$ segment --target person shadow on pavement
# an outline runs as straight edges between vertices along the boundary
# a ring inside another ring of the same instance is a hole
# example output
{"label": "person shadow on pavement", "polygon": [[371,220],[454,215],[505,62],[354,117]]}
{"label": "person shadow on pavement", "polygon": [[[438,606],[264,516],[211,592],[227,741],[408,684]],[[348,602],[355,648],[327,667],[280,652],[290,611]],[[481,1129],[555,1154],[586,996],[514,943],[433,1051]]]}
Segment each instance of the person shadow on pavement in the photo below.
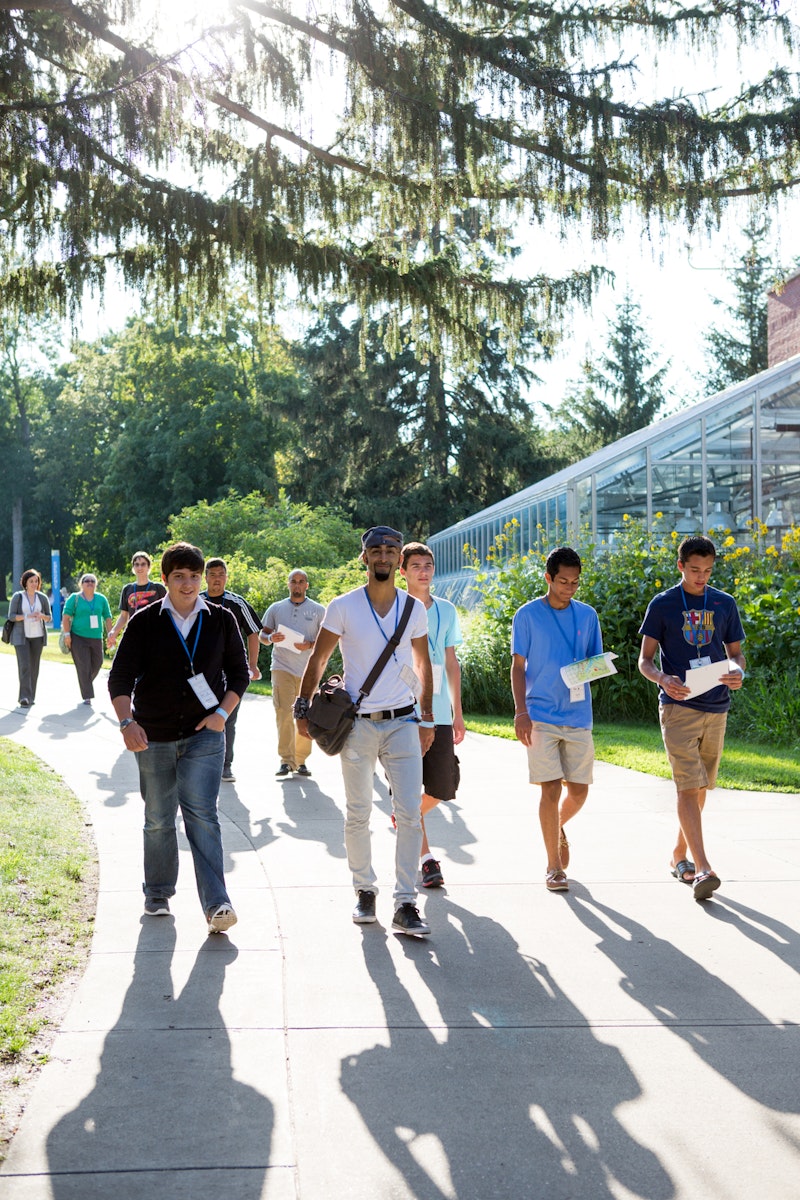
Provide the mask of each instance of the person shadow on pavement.
{"label": "person shadow on pavement", "polygon": [[157,1195],[208,1200],[229,1194],[240,1200],[260,1200],[269,1163],[274,1121],[273,1106],[267,1097],[233,1078],[230,1041],[219,1007],[226,971],[239,952],[225,937],[209,937],[199,949],[189,977],[179,997],[173,994],[171,967],[175,945],[174,919],[144,917],[135,956],[134,973],[117,1023],[105,1038],[99,1071],[91,1092],[54,1126],[46,1142],[53,1200],[106,1200],[115,1194],[133,1200]]}
{"label": "person shadow on pavement", "polygon": [[[658,1022],[684,1041],[713,1070],[744,1094],[766,1107],[781,1113],[800,1113],[800,1100],[794,1071],[772,1070],[770,1065],[796,1059],[796,1030],[793,1019],[781,1026],[758,1010],[723,979],[630,917],[600,902],[583,886],[573,884],[569,901],[576,916],[598,937],[598,949],[613,961],[622,975],[620,986]],[[770,1032],[769,1040],[748,1037],[744,1031],[758,1029]]]}
{"label": "person shadow on pavement", "polygon": [[560,989],[544,963],[526,959],[503,926],[444,899],[437,906],[436,941],[401,939],[403,951],[437,1001],[442,1023],[428,1029],[398,974],[386,938],[367,926],[362,937],[366,967],[382,999],[390,1041],[341,1061],[341,1086],[391,1165],[403,1178],[408,1195],[425,1200],[504,1200],[535,1195],[585,1200],[610,1200],[623,1192],[648,1200],[670,1200],[675,1188],[655,1153],[635,1139],[616,1116],[617,1107],[640,1097],[640,1087],[619,1050],[597,1039],[583,1014]]}

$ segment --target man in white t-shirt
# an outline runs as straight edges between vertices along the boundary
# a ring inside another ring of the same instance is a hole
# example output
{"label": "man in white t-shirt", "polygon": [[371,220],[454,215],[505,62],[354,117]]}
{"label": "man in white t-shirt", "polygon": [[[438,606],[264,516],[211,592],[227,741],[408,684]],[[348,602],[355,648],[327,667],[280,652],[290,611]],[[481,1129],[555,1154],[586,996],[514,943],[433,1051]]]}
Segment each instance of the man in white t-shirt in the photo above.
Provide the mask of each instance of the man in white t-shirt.
{"label": "man in white t-shirt", "polygon": [[[369,694],[362,700],[357,720],[340,755],[346,798],[345,842],[357,900],[352,920],[360,925],[376,921],[377,878],[372,866],[369,822],[372,808],[374,771],[379,760],[389,779],[397,825],[393,931],[423,937],[431,932],[416,908],[416,881],[422,838],[421,819],[422,757],[432,743],[435,730],[432,708],[432,674],[428,648],[428,626],[426,608],[414,599],[412,613],[398,645]],[[367,565],[367,585],[336,598],[329,604],[302,680],[295,710],[299,734],[308,736],[307,707],[321,680],[332,651],[341,640],[345,687],[354,700],[400,621],[406,596],[394,586],[403,544],[402,534],[386,526],[376,526],[363,533],[361,560]],[[415,699],[419,697],[421,717],[416,716]]]}

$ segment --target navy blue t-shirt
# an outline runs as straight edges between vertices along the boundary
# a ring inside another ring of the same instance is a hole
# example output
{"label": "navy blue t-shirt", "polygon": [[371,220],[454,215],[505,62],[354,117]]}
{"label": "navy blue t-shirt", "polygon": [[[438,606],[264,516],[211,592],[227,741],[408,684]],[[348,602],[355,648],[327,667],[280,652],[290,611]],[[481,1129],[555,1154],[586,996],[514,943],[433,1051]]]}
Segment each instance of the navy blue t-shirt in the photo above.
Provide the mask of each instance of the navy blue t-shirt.
{"label": "navy blue t-shirt", "polygon": [[[745,637],[735,600],[723,591],[707,586],[703,596],[688,594],[680,584],[657,595],[649,604],[639,634],[658,641],[661,652],[661,670],[684,681],[691,659],[708,658],[712,663],[727,660],[725,645],[743,641]],[[675,701],[659,688],[660,704],[677,703],[707,712],[727,712],[730,706],[730,694],[727,685],[721,685],[686,701]]]}

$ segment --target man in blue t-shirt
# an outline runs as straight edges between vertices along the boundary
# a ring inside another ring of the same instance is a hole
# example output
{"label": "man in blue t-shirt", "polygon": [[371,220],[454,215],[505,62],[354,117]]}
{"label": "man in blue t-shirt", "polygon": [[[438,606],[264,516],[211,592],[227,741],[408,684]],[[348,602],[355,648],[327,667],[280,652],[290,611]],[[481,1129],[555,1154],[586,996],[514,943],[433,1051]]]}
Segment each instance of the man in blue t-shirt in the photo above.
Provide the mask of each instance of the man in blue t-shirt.
{"label": "man in blue t-shirt", "polygon": [[[561,547],[551,552],[545,563],[546,594],[522,606],[514,615],[511,644],[512,659],[511,684],[515,706],[514,726],[516,737],[528,748],[529,782],[541,784],[539,816],[547,857],[546,887],[551,891],[568,891],[565,869],[569,864],[569,846],[562,827],[583,807],[591,781],[594,758],[591,698],[588,683],[570,689],[559,674],[563,666],[603,653],[599,621],[594,608],[573,599],[580,582],[581,560],[575,549]],[[562,800],[562,783],[567,786]]]}
{"label": "man in blue t-shirt", "polygon": [[[717,553],[714,544],[707,536],[686,537],[679,546],[677,567],[681,577],[680,583],[656,596],[649,605],[639,631],[643,638],[639,661],[639,671],[659,686],[659,705],[662,734],[677,791],[679,830],[670,868],[676,879],[692,886],[697,901],[708,899],[721,883],[708,862],[702,832],[702,814],[708,789],[714,789],[723,747],[731,691],[742,687],[746,663],[740,647],[744,634],[735,600],[729,594],[708,585]],[[689,673],[694,669],[722,663],[715,685],[701,692],[687,686]],[[654,662],[657,651],[660,655],[660,667]],[[687,859],[687,848],[695,860]]]}
{"label": "man in blue t-shirt", "polygon": [[405,579],[409,594],[424,603],[428,618],[428,639],[433,678],[433,718],[435,727],[434,742],[423,758],[422,831],[421,863],[422,885],[426,888],[441,887],[444,882],[440,861],[435,859],[430,850],[424,818],[441,801],[449,802],[455,798],[460,779],[459,762],[453,748],[462,742],[465,734],[461,698],[461,671],[455,648],[462,640],[457,610],[450,601],[432,596],[431,589],[435,572],[434,556],[429,547],[421,542],[409,542],[402,548],[400,573]]}

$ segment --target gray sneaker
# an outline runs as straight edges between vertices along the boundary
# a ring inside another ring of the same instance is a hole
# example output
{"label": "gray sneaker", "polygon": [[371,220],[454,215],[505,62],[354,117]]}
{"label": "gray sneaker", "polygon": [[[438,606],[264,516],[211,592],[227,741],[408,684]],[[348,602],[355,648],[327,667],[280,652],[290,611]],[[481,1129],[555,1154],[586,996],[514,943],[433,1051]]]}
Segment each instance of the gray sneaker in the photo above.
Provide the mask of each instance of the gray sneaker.
{"label": "gray sneaker", "polygon": [[168,899],[160,897],[146,897],[144,904],[144,911],[147,916],[161,916],[170,915],[170,909]]}
{"label": "gray sneaker", "polygon": [[406,902],[398,907],[394,915],[392,926],[393,931],[407,935],[426,936],[430,934],[430,928],[422,919],[416,906],[410,902]]}
{"label": "gray sneaker", "polygon": [[376,921],[376,896],[374,892],[367,890],[360,890],[358,893],[358,902],[352,914],[352,918],[355,923],[371,923]]}

